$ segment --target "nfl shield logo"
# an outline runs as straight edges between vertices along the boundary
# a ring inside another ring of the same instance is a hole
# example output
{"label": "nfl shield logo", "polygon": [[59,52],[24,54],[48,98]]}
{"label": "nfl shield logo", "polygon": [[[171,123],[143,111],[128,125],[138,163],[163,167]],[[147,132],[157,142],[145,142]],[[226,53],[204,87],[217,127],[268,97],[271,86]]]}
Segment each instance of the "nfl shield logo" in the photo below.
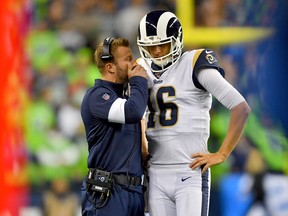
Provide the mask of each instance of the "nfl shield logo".
{"label": "nfl shield logo", "polygon": [[102,98],[105,100],[107,100],[111,97],[106,93],[105,92],[102,96]]}

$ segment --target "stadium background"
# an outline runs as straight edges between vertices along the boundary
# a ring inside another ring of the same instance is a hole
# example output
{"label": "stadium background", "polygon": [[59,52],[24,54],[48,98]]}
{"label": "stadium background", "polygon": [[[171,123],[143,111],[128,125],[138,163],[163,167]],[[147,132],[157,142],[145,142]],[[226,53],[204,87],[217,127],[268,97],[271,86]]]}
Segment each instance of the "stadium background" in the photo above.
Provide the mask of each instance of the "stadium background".
{"label": "stadium background", "polygon": [[[177,14],[184,28],[185,50],[203,47],[209,47],[216,51],[220,62],[226,71],[226,77],[247,99],[253,111],[249,119],[243,138],[229,159],[223,164],[212,168],[212,183],[210,215],[223,216],[265,215],[263,209],[270,215],[280,216],[288,215],[288,182],[287,103],[287,66],[285,69],[287,53],[287,5],[286,1],[260,0],[152,0],[6,0],[1,2],[0,15],[1,66],[0,81],[1,86],[0,113],[1,130],[0,135],[0,185],[0,216],[36,216],[49,215],[66,216],[79,215],[79,188],[86,171],[87,148],[79,108],[83,94],[100,74],[92,61],[95,45],[106,36],[120,36],[128,38],[133,45],[133,53],[138,57],[136,42],[137,25],[142,16],[152,9],[158,8],[171,10]],[[210,150],[215,151],[223,139],[228,119],[228,112],[215,102],[211,114],[211,137],[209,141]]]}

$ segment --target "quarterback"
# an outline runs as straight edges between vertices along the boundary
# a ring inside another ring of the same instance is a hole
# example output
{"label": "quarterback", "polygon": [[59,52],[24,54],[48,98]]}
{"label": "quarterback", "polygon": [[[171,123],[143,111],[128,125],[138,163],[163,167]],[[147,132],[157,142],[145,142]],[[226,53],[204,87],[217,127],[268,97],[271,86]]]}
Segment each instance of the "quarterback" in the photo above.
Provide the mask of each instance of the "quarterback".
{"label": "quarterback", "polygon": [[[197,49],[183,52],[183,36],[182,27],[177,17],[169,11],[157,10],[147,14],[141,19],[138,29],[137,42],[141,56],[138,62],[146,69],[148,76],[149,99],[146,117],[147,123],[147,129],[146,133],[151,157],[148,170],[149,178],[149,196],[148,200],[149,212],[151,216],[201,216],[208,215],[210,191],[210,167],[225,161],[238,143],[250,112],[250,108],[243,96],[224,78],[224,71],[221,67],[213,50],[207,49]],[[212,104],[212,95],[221,102],[231,113],[230,121],[227,134],[219,150],[214,153],[210,153],[207,148],[210,131],[210,111]]]}

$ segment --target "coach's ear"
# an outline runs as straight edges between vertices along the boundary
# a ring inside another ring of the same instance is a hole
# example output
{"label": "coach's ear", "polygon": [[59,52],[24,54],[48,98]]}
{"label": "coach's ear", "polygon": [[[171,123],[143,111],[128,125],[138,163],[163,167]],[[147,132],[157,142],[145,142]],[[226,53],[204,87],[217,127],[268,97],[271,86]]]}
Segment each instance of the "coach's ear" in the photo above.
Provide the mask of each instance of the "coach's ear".
{"label": "coach's ear", "polygon": [[111,74],[114,74],[116,70],[115,65],[112,63],[107,63],[105,66],[106,71]]}

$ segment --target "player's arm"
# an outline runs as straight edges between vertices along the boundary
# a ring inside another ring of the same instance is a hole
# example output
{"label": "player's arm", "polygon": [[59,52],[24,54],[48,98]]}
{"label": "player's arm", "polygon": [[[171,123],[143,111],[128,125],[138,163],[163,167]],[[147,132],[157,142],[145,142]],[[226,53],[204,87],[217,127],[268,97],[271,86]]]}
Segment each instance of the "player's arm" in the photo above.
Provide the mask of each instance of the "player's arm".
{"label": "player's arm", "polygon": [[145,165],[146,165],[145,163],[147,162],[149,158],[148,143],[146,136],[146,119],[143,117],[141,121],[142,138],[142,156],[144,164]]}
{"label": "player's arm", "polygon": [[146,119],[143,117],[141,121],[142,138],[142,155],[144,156],[148,155],[148,142],[146,136]]}
{"label": "player's arm", "polygon": [[230,123],[229,121],[228,131],[224,140],[218,152],[224,159],[224,160],[228,157],[235,147],[236,145],[239,141],[242,135],[246,122],[247,119],[250,112],[250,109],[246,101],[244,101],[233,108],[232,108],[231,112]]}
{"label": "player's arm", "polygon": [[242,135],[250,110],[249,106],[243,97],[231,84],[226,81],[216,69],[210,68],[200,70],[197,77],[202,86],[222,103],[226,107],[231,111],[230,122],[229,121],[228,131],[224,140],[219,150],[215,153],[196,153],[191,156],[196,159],[189,165],[193,169],[205,165],[201,172],[205,172],[210,166],[218,164],[224,162],[231,153],[239,141]]}

